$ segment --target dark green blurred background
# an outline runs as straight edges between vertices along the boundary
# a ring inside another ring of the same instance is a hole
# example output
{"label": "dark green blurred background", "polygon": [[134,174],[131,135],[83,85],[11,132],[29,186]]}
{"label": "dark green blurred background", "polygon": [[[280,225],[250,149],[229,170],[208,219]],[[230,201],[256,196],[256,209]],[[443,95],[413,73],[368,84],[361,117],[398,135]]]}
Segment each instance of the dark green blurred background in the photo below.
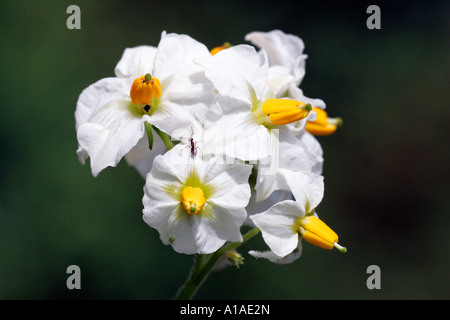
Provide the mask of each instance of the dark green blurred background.
{"label": "dark green blurred background", "polygon": [[[247,256],[247,250],[265,248],[260,237],[253,239],[239,251],[245,255],[245,265],[239,269],[229,268],[210,276],[197,295],[197,299],[449,299],[450,295],[448,270],[450,241],[448,233],[449,197],[449,54],[450,8],[448,1],[394,2],[348,2],[222,1],[20,1],[1,1],[0,8],[0,55],[1,59],[0,122],[0,299],[171,299],[188,274],[193,258],[175,252],[161,243],[156,231],[145,224],[141,218],[143,178],[123,161],[116,169],[108,168],[96,178],[91,177],[90,168],[79,164],[75,152],[77,145],[74,123],[74,113],[78,96],[85,87],[101,78],[110,77],[125,48],[145,44],[157,46],[162,31],[188,34],[211,48],[224,42],[243,43],[246,32],[278,29],[300,36],[305,42],[307,55],[306,76],[301,86],[307,96],[324,99],[330,116],[341,116],[345,125],[334,135],[320,138],[325,154],[325,198],[317,210],[322,218],[339,233],[341,244],[348,248],[348,254],[324,250],[305,244],[303,257],[291,265],[279,266]],[[81,267],[82,290],[69,291],[66,287],[66,268],[73,264]],[[71,3],[81,7],[81,30],[68,30],[66,9]],[[366,9],[372,3],[381,7],[381,30],[368,30]],[[381,290],[369,290],[366,286],[368,265],[378,265],[381,269]]]}

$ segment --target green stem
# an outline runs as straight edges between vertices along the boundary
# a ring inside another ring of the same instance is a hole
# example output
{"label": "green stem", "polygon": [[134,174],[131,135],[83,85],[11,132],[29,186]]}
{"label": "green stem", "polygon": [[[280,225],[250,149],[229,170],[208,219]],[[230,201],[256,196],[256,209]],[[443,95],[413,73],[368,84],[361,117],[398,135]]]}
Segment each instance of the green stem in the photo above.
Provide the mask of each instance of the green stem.
{"label": "green stem", "polygon": [[163,132],[155,126],[153,126],[154,129],[161,138],[167,149],[168,150],[172,149],[174,146],[175,145],[172,140],[170,136],[167,134]]}
{"label": "green stem", "polygon": [[243,242],[237,242],[233,243],[224,246],[211,255],[203,255],[197,254],[195,263],[189,276],[186,282],[180,289],[175,297],[176,300],[188,300],[192,299],[195,294],[211,272],[216,264],[225,252],[233,250],[237,248],[244,243],[260,232],[259,228],[254,228],[246,233],[243,237]]}
{"label": "green stem", "polygon": [[238,242],[232,243],[228,245],[221,248],[220,250],[221,250],[224,252],[233,250],[237,248],[249,240],[260,232],[260,229],[259,229],[255,227],[249,231],[243,236],[243,240],[242,242]]}

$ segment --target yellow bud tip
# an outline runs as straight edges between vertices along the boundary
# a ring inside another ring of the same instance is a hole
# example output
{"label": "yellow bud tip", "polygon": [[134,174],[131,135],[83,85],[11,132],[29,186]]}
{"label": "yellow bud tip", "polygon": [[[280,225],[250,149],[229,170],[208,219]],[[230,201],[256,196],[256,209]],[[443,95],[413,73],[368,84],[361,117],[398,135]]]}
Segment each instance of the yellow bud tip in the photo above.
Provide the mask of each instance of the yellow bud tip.
{"label": "yellow bud tip", "polygon": [[316,120],[307,122],[305,128],[306,131],[314,135],[330,135],[334,133],[337,129],[337,127],[343,126],[343,122],[342,118],[329,118],[327,114],[323,109],[316,107],[315,106],[312,110],[316,112],[317,116]]}
{"label": "yellow bud tip", "polygon": [[288,99],[269,99],[264,102],[262,108],[262,112],[268,116],[271,123],[275,125],[283,125],[295,122],[307,117],[312,109],[311,105],[300,102],[296,100]]}
{"label": "yellow bud tip", "polygon": [[181,202],[183,207],[188,214],[198,214],[203,208],[206,202],[203,191],[202,189],[197,187],[187,186],[182,191],[182,198]]}
{"label": "yellow bud tip", "polygon": [[213,55],[214,55],[219,52],[225,49],[232,47],[232,46],[229,42],[225,42],[223,45],[219,46],[216,47],[210,50],[210,54]]}
{"label": "yellow bud tip", "polygon": [[299,230],[304,239],[308,242],[314,245],[324,249],[330,249],[337,248],[341,252],[345,252],[348,250],[346,248],[339,245],[338,242],[338,235],[320,219],[314,216],[304,217],[305,218],[300,219],[300,225]]}
{"label": "yellow bud tip", "polygon": [[[130,92],[130,96],[133,103],[136,104],[146,106],[151,104],[153,100],[159,98],[161,94],[161,85],[159,79],[152,77],[148,72],[147,74],[138,78],[134,80]],[[148,111],[146,108],[145,110],[147,113]]]}

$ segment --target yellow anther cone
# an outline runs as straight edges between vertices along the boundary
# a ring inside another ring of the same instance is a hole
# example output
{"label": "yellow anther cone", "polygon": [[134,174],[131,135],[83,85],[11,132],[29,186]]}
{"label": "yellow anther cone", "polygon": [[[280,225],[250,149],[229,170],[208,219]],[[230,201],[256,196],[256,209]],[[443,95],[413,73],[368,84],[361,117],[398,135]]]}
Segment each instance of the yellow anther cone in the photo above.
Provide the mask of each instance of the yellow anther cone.
{"label": "yellow anther cone", "polygon": [[338,118],[332,119],[328,118],[327,112],[320,108],[314,106],[313,111],[316,111],[317,116],[316,120],[307,122],[305,128],[306,131],[314,135],[329,135],[333,134],[336,130],[338,126],[342,124],[342,119]]}
{"label": "yellow anther cone", "polygon": [[223,50],[231,47],[232,45],[230,43],[226,42],[223,45],[219,46],[218,46],[210,50],[210,54],[213,55],[214,55],[219,52]]}
{"label": "yellow anther cone", "polygon": [[283,125],[295,122],[307,117],[311,109],[310,105],[296,100],[288,99],[269,99],[264,102],[262,108],[262,112],[268,116],[271,123],[275,125]]}
{"label": "yellow anther cone", "polygon": [[150,74],[146,74],[145,76],[142,76],[134,80],[130,92],[130,96],[134,104],[145,105],[150,105],[154,99],[160,98],[161,92],[161,85],[159,79],[150,76]]}
{"label": "yellow anther cone", "polygon": [[332,249],[335,247],[342,252],[346,252],[346,249],[338,245],[338,235],[320,219],[314,216],[310,216],[305,218],[301,219],[299,228],[300,232],[305,240],[310,243],[321,248],[326,249]]}
{"label": "yellow anther cone", "polygon": [[202,189],[197,187],[187,186],[182,191],[182,200],[181,200],[183,207],[189,215],[190,214],[198,214],[202,209],[206,201],[204,194]]}

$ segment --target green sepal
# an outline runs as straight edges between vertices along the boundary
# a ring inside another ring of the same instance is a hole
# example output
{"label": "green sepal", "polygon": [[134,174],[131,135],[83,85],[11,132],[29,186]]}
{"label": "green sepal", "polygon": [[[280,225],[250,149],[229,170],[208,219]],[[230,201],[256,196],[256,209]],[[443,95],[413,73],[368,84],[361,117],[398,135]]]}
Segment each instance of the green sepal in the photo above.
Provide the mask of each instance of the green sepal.
{"label": "green sepal", "polygon": [[153,126],[153,127],[155,131],[161,138],[167,149],[168,150],[172,149],[175,145],[172,140],[172,139],[169,135],[165,133],[155,126]]}
{"label": "green sepal", "polygon": [[144,122],[145,128],[145,130],[147,134],[148,138],[149,146],[150,150],[152,149],[153,145],[153,136],[152,125],[146,121]]}

